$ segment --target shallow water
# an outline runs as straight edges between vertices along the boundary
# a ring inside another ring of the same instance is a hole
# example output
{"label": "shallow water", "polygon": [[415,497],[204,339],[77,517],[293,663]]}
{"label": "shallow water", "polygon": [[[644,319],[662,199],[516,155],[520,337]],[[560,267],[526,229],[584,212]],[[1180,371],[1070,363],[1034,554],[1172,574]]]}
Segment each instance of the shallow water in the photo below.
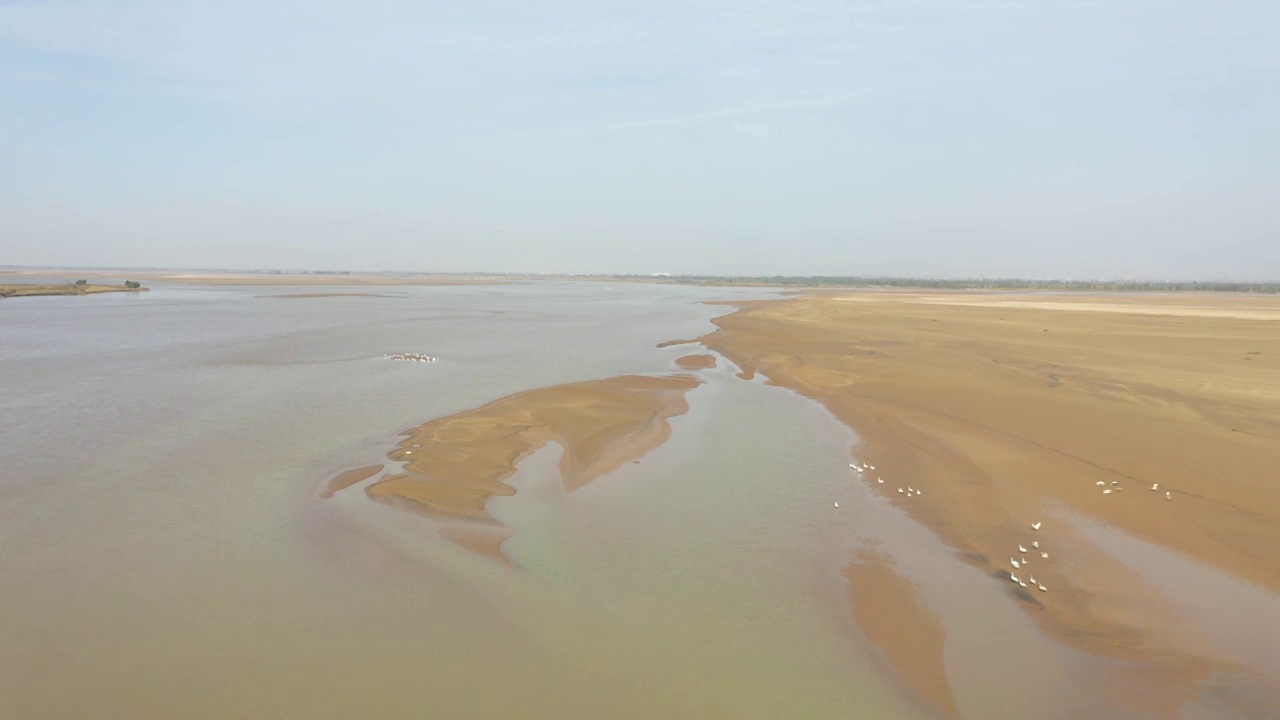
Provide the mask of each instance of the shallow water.
{"label": "shallow water", "polygon": [[[913,716],[855,639],[837,580],[839,557],[824,467],[843,467],[850,437],[801,402],[776,415],[757,393],[783,391],[730,379],[726,369],[691,395],[695,411],[675,421],[677,441],[568,497],[494,508],[517,530],[507,545],[521,572],[442,541],[422,519],[339,493],[332,502],[315,499],[316,485],[342,467],[382,461],[396,432],[524,389],[633,372],[668,372],[682,348],[655,349],[655,343],[707,333],[710,317],[728,311],[699,301],[760,294],[756,291],[565,283],[482,287],[323,288],[324,292],[376,292],[397,297],[260,298],[281,288],[156,286],[149,294],[13,299],[0,303],[0,571],[0,696],[13,717],[618,717]],[[387,361],[394,351],[439,356],[432,364]]]}

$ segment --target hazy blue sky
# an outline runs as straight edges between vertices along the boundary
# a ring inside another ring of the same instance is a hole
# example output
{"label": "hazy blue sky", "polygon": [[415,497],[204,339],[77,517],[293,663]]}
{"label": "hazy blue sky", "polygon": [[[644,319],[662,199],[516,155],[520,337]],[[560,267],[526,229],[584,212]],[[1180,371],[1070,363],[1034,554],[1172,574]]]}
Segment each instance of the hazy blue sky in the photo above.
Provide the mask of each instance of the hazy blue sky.
{"label": "hazy blue sky", "polygon": [[444,270],[1190,277],[1280,279],[1280,0],[1213,0],[871,0],[847,2],[413,2],[409,0],[0,0],[0,264],[47,264]]}

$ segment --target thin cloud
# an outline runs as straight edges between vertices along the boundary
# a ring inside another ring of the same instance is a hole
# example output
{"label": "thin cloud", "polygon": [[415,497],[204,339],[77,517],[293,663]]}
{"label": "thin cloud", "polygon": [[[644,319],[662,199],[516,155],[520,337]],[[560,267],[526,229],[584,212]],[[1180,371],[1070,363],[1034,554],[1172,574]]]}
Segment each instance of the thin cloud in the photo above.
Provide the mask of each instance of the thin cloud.
{"label": "thin cloud", "polygon": [[838,93],[817,97],[731,107],[699,113],[663,118],[617,123],[604,126],[602,130],[613,131],[693,125],[730,119],[738,119],[805,110],[845,106],[866,95],[866,91],[856,90],[846,90]]}

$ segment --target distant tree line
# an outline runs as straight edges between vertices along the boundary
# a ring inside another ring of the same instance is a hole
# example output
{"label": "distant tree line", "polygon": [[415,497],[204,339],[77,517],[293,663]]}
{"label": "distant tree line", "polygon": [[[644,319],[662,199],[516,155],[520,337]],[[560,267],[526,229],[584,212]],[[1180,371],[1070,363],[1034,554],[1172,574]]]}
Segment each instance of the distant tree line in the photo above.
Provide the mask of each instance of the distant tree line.
{"label": "distant tree line", "polygon": [[737,285],[799,287],[879,287],[929,289],[1054,290],[1061,291],[1130,292],[1207,292],[1280,293],[1280,282],[1242,282],[1091,280],[1034,280],[1010,278],[1004,279],[955,279],[837,276],[720,276],[686,275],[656,277],[648,275],[602,275],[580,277],[679,284],[712,285]]}

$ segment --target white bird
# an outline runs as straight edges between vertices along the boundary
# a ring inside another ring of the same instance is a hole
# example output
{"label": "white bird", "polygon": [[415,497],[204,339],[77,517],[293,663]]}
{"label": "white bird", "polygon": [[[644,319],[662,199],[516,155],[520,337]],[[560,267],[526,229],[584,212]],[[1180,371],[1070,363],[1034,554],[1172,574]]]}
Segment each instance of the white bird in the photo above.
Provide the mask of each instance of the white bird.
{"label": "white bird", "polygon": [[1110,489],[1105,489],[1104,491],[1103,489],[1103,494],[1106,495],[1112,494],[1113,491]]}
{"label": "white bird", "polygon": [[1095,483],[1096,486],[1101,486],[1105,485],[1105,482],[1100,480]]}
{"label": "white bird", "polygon": [[1025,582],[1020,581],[1019,584],[1020,586],[1024,588],[1027,587],[1027,583]]}
{"label": "white bird", "polygon": [[1110,484],[1114,486],[1115,485],[1119,484],[1119,481],[1111,481],[1111,483]]}
{"label": "white bird", "polygon": [[833,501],[834,507],[838,509],[839,507],[838,501]]}
{"label": "white bird", "polygon": [[1158,483],[1153,483],[1151,490],[1154,491],[1158,490]]}
{"label": "white bird", "polygon": [[1032,547],[1035,548],[1039,548],[1039,544],[1038,541],[1033,541],[1032,543]]}
{"label": "white bird", "polygon": [[1166,494],[1166,500],[1170,500],[1172,499],[1171,494],[1172,493],[1167,491]]}
{"label": "white bird", "polygon": [[1015,583],[1019,583],[1021,582],[1017,576],[1011,573],[1010,576],[1011,581]]}
{"label": "white bird", "polygon": [[902,493],[904,492],[904,489],[901,487],[900,486],[897,490],[897,492],[901,494]]}
{"label": "white bird", "polygon": [[1018,548],[1018,549],[1020,553],[1026,553],[1027,549],[1020,544],[1019,543]]}
{"label": "white bird", "polygon": [[1024,565],[1028,564],[1028,562],[1026,558],[1024,557],[1021,558],[1021,563]]}
{"label": "white bird", "polygon": [[876,466],[868,464],[866,467],[869,469],[874,470]]}
{"label": "white bird", "polygon": [[922,493],[923,492],[917,489],[915,492],[915,493],[917,497],[921,495]]}
{"label": "white bird", "polygon": [[908,493],[916,492],[915,491],[915,490],[909,486],[908,487]]}
{"label": "white bird", "polygon": [[1046,552],[1041,551],[1043,552],[1040,553],[1042,559],[1048,559],[1050,555]]}
{"label": "white bird", "polygon": [[849,467],[854,469],[858,469],[857,465],[853,463],[851,463],[850,462]]}
{"label": "white bird", "polygon": [[877,480],[877,481],[879,484],[883,484],[884,483],[883,479],[878,477]]}
{"label": "white bird", "polygon": [[1042,592],[1047,592],[1047,588],[1042,584],[1038,584],[1038,589]]}
{"label": "white bird", "polygon": [[1034,585],[1038,583],[1037,582],[1034,577],[1033,575],[1029,577],[1029,582]]}
{"label": "white bird", "polygon": [[1018,569],[1020,568],[1020,563],[1016,560],[1011,557],[1010,562],[1013,568]]}
{"label": "white bird", "polygon": [[1042,522],[1038,521],[1037,522],[1032,524],[1031,526],[1033,530],[1039,530],[1042,524]]}
{"label": "white bird", "polygon": [[412,450],[408,450],[410,451],[405,451],[405,455],[412,454]]}

